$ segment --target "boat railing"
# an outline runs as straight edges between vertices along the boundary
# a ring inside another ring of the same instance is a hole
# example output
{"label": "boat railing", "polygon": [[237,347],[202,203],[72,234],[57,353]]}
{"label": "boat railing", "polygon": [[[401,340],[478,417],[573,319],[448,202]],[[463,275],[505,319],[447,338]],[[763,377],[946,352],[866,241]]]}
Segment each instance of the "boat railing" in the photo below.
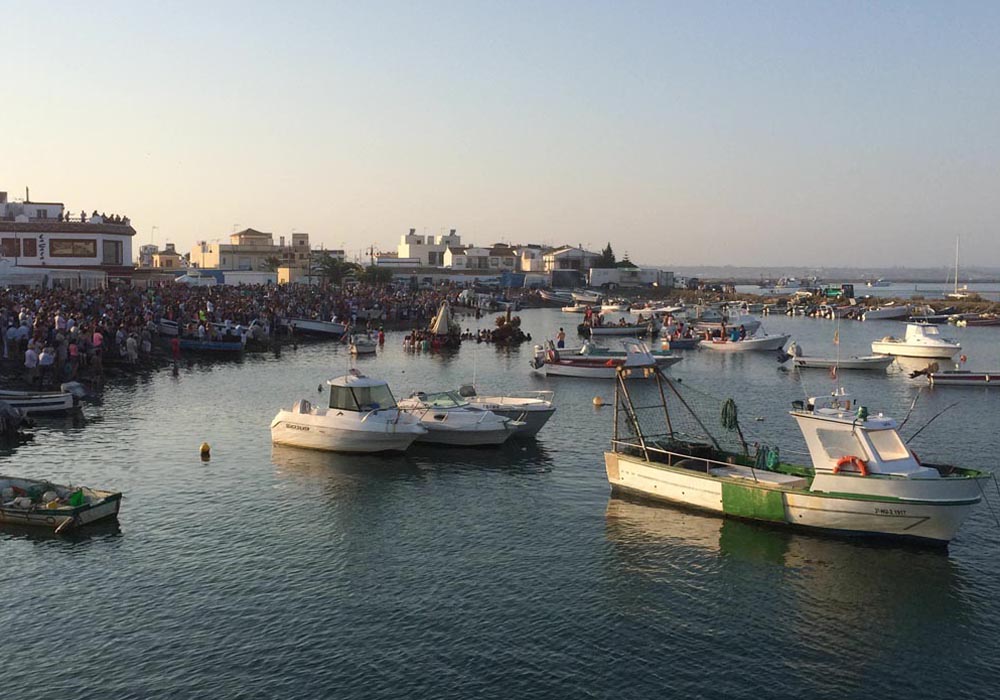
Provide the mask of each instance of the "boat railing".
{"label": "boat railing", "polygon": [[730,462],[689,454],[680,453],[650,444],[648,437],[644,446],[636,440],[612,440],[612,445],[616,451],[623,451],[618,448],[624,448],[628,451],[635,451],[667,456],[667,466],[673,465],[676,461],[693,460],[704,464],[706,473],[712,466],[727,467],[734,466],[734,462]]}
{"label": "boat railing", "polygon": [[530,399],[535,399],[551,403],[554,398],[554,391],[548,390],[540,391],[525,391],[508,393],[502,396],[493,397],[489,397],[493,403],[500,405],[514,404],[517,400]]}

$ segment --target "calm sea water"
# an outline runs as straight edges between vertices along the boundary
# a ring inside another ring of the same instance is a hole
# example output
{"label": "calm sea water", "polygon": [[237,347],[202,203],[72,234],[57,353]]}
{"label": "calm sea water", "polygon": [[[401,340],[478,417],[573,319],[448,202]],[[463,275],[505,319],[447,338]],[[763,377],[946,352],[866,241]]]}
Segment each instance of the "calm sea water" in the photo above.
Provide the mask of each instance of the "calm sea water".
{"label": "calm sea water", "polygon": [[[268,424],[280,405],[317,395],[317,385],[350,365],[340,345],[314,345],[229,364],[199,364],[108,385],[100,404],[87,406],[83,421],[45,422],[33,442],[3,456],[2,472],[121,489],[125,494],[119,530],[68,541],[0,531],[5,604],[0,610],[3,698],[338,698],[989,697],[997,693],[1000,661],[1000,530],[985,505],[976,512],[947,551],[934,551],[818,537],[610,497],[601,459],[611,431],[611,409],[591,406],[595,394],[610,400],[611,382],[534,378],[528,372],[529,346],[509,352],[467,343],[455,357],[403,354],[399,333],[391,333],[384,353],[358,364],[390,382],[396,394],[455,387],[474,378],[481,390],[555,389],[559,409],[537,441],[493,450],[420,448],[398,458],[337,456],[270,446]],[[996,460],[1000,391],[926,388],[899,370],[882,377],[844,374],[843,383],[872,408],[903,416],[919,392],[907,434],[955,402],[912,443],[922,456],[993,469]],[[774,441],[798,439],[786,410],[791,400],[832,388],[828,375],[782,371],[770,355],[722,356],[693,351],[669,372],[719,397],[736,397],[749,430]],[[781,316],[764,319],[768,331],[791,331],[810,353],[833,352],[834,322]],[[964,343],[969,368],[1000,368],[997,329],[947,329]],[[897,324],[846,322],[840,328],[842,354],[867,354],[869,340],[903,329]],[[524,327],[540,339],[578,321],[555,310],[523,311]],[[201,441],[212,444],[211,462],[197,456]]]}

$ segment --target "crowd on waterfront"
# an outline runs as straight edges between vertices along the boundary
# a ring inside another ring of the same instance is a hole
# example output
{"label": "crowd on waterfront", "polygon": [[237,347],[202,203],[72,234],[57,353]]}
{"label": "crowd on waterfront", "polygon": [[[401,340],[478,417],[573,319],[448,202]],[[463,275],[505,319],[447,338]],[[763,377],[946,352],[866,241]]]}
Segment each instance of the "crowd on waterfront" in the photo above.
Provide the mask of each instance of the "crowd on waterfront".
{"label": "crowd on waterfront", "polygon": [[86,376],[102,377],[107,362],[132,365],[147,363],[158,349],[160,319],[169,320],[199,336],[211,336],[221,328],[249,327],[255,320],[268,336],[282,318],[335,319],[354,325],[380,326],[388,322],[421,329],[432,319],[442,301],[457,302],[459,289],[412,290],[362,285],[339,289],[308,286],[282,286],[268,285],[193,287],[171,283],[142,290],[125,286],[90,290],[50,289],[8,289],[0,291],[0,335],[3,345],[3,358],[9,366],[23,367],[28,382],[46,386]]}

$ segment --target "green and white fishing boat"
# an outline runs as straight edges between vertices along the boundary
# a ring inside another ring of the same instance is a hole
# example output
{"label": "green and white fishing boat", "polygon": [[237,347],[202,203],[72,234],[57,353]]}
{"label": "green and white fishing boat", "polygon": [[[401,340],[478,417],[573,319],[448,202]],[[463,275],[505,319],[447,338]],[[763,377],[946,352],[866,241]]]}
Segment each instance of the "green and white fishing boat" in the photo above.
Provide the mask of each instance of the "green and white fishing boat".
{"label": "green and white fishing boat", "polygon": [[[786,463],[777,448],[746,443],[732,399],[722,404],[722,423],[727,429],[714,437],[692,406],[700,396],[689,387],[670,380],[650,361],[647,367],[623,367],[618,370],[615,401],[615,425],[611,448],[605,455],[606,474],[613,490],[711,511],[724,515],[837,533],[912,539],[928,543],[947,544],[983,496],[982,481],[992,476],[986,471],[920,462],[898,434],[896,421],[881,414],[873,415],[843,392],[793,403],[791,412],[805,440],[811,465]],[[639,385],[626,381],[630,372],[641,372],[656,379]]]}

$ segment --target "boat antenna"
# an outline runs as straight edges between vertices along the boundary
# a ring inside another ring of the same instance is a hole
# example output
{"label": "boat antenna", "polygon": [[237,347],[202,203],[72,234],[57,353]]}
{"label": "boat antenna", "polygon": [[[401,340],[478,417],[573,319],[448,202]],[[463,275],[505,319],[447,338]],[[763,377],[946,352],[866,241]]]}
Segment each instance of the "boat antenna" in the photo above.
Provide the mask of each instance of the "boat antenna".
{"label": "boat antenna", "polygon": [[900,431],[907,423],[922,392],[924,387],[920,387],[918,391],[914,397],[908,410],[902,422],[900,423],[899,427]]}
{"label": "boat antenna", "polygon": [[904,443],[909,444],[914,439],[937,418],[952,408],[958,405],[959,402],[955,402],[944,408],[936,414],[911,436]]}

